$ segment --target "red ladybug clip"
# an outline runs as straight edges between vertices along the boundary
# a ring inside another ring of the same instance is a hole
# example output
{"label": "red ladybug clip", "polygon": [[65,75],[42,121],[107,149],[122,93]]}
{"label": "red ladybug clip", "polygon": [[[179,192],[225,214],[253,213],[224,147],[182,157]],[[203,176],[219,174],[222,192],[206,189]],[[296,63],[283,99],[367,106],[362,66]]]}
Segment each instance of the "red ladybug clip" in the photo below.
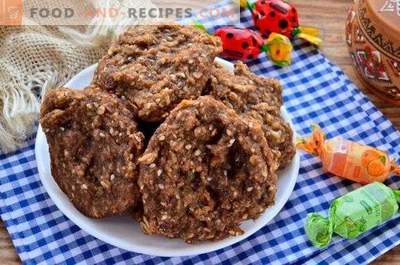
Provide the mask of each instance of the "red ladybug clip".
{"label": "red ladybug clip", "polygon": [[[221,39],[223,47],[222,57],[245,61],[257,58],[262,52],[266,52],[273,63],[279,66],[288,66],[291,62],[292,45],[290,41],[286,36],[275,33],[270,34],[267,40],[263,39],[260,33],[249,29],[238,28],[236,27],[228,26],[217,29],[214,35],[219,37]],[[196,22],[193,25],[207,32],[205,27],[201,24]]]}
{"label": "red ladybug clip", "polygon": [[249,29],[244,29],[233,27],[222,27],[217,30],[214,35],[221,38],[223,46],[223,51],[222,56],[228,58],[245,61],[257,58],[261,52],[266,52],[271,60],[275,64],[279,66],[288,66],[291,62],[292,46],[289,39],[283,35],[275,33],[271,34],[267,40],[264,40],[259,33]]}
{"label": "red ladybug clip", "polygon": [[281,0],[259,0],[254,3],[247,2],[247,8],[251,11],[254,23],[257,29],[261,32],[263,37],[267,37],[274,32],[287,36],[288,38],[292,38],[296,37],[304,39],[313,44],[319,46],[321,45],[322,41],[320,37],[320,33],[318,29],[310,27],[303,27],[299,26],[298,14],[296,8],[292,5]]}

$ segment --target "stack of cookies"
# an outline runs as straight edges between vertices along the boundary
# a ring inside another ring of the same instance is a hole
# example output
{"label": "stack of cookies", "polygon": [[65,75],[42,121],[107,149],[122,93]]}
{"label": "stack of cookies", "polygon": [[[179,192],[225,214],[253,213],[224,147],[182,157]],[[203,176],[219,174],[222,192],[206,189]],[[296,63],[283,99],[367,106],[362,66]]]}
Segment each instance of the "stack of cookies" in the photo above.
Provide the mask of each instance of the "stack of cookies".
{"label": "stack of cookies", "polygon": [[205,240],[218,240],[243,233],[239,225],[244,221],[257,218],[263,211],[274,203],[277,181],[277,170],[286,167],[294,156],[295,150],[292,140],[293,132],[279,114],[282,103],[282,88],[277,80],[256,76],[241,62],[236,63],[234,73],[230,73],[213,61],[222,50],[220,40],[194,27],[174,25],[159,25],[155,26],[139,26],[128,29],[111,46],[108,52],[100,61],[92,84],[83,91],[79,91],[62,88],[49,91],[43,100],[40,121],[48,140],[50,150],[52,175],[60,187],[78,209],[88,217],[101,218],[129,213],[138,221],[145,233],[162,235],[172,238],[181,238],[190,243]]}

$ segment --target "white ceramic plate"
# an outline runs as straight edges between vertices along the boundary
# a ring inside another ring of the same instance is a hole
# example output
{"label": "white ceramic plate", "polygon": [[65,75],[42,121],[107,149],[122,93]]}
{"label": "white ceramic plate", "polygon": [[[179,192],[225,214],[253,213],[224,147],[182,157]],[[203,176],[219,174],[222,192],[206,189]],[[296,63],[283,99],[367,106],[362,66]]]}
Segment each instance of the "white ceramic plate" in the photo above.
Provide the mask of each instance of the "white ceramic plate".
{"label": "white ceramic plate", "polygon": [[[177,239],[169,239],[159,236],[153,236],[145,235],[140,229],[139,225],[131,218],[127,216],[123,217],[115,217],[98,220],[88,218],[79,212],[68,199],[58,186],[51,175],[49,154],[47,141],[41,127],[39,126],[36,139],[35,152],[40,177],[44,187],[58,208],[73,222],[88,233],[101,240],[115,246],[126,250],[150,255],[171,257],[176,256],[197,255],[217,250],[233,244],[242,240],[250,236],[271,221],[279,212],[287,201],[292,192],[298,175],[299,165],[299,155],[295,156],[292,162],[286,169],[279,172],[279,179],[275,205],[267,209],[258,219],[244,222],[241,227],[245,232],[242,236],[232,237],[216,242],[206,242],[194,244],[188,244],[181,240]],[[74,89],[82,89],[88,85],[91,81],[97,65],[92,65],[78,74],[64,86]],[[221,59],[216,60],[229,70],[233,71],[233,65],[230,63]],[[282,109],[282,116],[290,123],[290,119],[285,109]]]}

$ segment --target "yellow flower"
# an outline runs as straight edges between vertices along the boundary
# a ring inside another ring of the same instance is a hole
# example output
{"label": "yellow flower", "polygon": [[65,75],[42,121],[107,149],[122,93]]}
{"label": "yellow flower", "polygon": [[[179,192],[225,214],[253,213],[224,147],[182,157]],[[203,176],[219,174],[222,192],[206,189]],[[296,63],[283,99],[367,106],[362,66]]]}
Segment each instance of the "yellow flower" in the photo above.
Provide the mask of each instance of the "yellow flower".
{"label": "yellow flower", "polygon": [[286,66],[291,64],[291,59],[293,47],[290,41],[286,36],[276,33],[271,33],[269,37],[266,42],[267,51],[272,62],[273,61],[276,65],[281,66]]}

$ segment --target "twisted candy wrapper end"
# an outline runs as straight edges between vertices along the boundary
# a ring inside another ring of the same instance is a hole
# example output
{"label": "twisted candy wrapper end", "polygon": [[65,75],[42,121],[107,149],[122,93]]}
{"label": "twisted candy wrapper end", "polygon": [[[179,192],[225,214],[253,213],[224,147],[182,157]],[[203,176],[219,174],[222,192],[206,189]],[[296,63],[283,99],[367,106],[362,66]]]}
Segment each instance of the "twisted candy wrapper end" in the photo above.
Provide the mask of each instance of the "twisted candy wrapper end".
{"label": "twisted candy wrapper end", "polygon": [[314,124],[312,126],[312,133],[310,137],[308,138],[300,138],[297,140],[296,147],[306,152],[314,155],[319,156],[321,155],[325,140],[325,134],[321,128],[318,125]]}
{"label": "twisted candy wrapper end", "polygon": [[316,28],[312,27],[304,27],[300,26],[297,30],[292,33],[297,37],[305,40],[312,44],[317,46],[321,46],[322,44],[322,40],[320,37],[320,30]]}
{"label": "twisted candy wrapper end", "polygon": [[248,7],[252,4],[250,3],[246,0],[233,0],[233,2],[237,4],[242,8],[250,8]]}
{"label": "twisted candy wrapper end", "polygon": [[393,191],[397,202],[400,204],[400,190],[395,190]]}
{"label": "twisted candy wrapper end", "polygon": [[394,160],[390,163],[392,163],[392,167],[391,171],[396,175],[399,175],[400,177],[400,165],[396,163],[396,161]]}
{"label": "twisted candy wrapper end", "polygon": [[247,7],[249,3],[248,2],[247,0],[239,0],[240,7],[245,8]]}
{"label": "twisted candy wrapper end", "polygon": [[309,239],[314,246],[319,248],[323,248],[329,245],[331,241],[333,233],[333,224],[330,219],[322,216],[316,213],[309,213],[307,217],[305,228],[306,234]]}
{"label": "twisted candy wrapper end", "polygon": [[194,27],[204,31],[207,33],[208,33],[208,32],[206,28],[201,22],[197,21],[193,21],[189,24],[193,26],[194,26]]}

